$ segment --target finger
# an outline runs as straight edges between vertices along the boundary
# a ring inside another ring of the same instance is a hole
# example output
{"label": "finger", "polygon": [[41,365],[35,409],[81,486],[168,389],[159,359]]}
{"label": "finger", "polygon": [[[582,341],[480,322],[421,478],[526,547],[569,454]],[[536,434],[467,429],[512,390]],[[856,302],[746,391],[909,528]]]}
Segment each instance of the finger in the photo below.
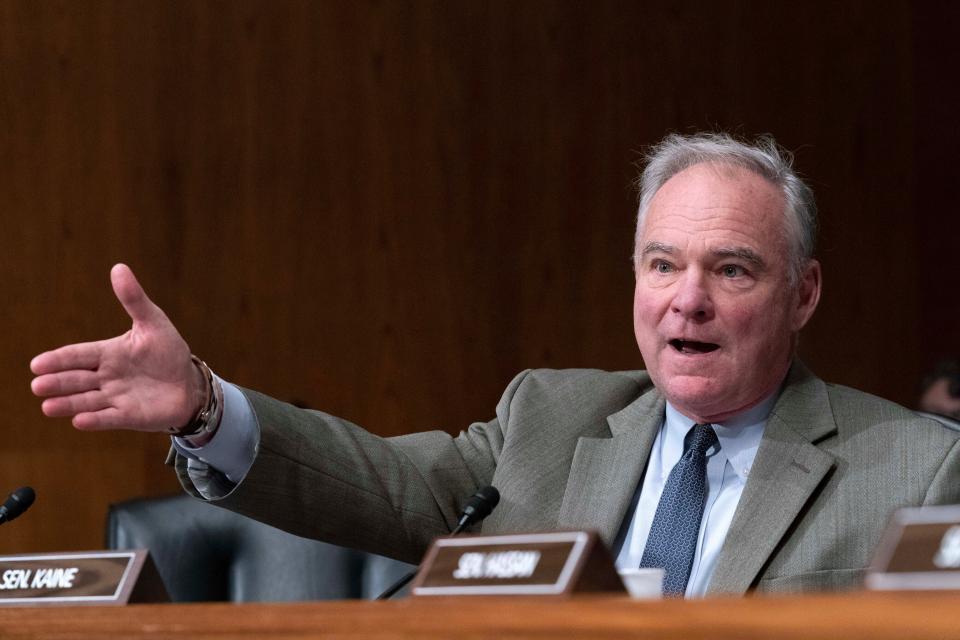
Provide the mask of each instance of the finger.
{"label": "finger", "polygon": [[102,430],[130,428],[130,421],[124,416],[122,412],[115,408],[111,407],[97,411],[81,413],[73,417],[72,422],[73,426],[79,430],[92,431],[98,431]]}
{"label": "finger", "polygon": [[33,359],[30,364],[31,371],[36,375],[41,375],[76,369],[96,370],[99,366],[103,347],[103,341],[70,345],[40,354]]}
{"label": "finger", "polygon": [[65,396],[99,389],[100,379],[98,374],[89,370],[70,370],[58,373],[39,376],[31,382],[31,389],[34,394],[39,397]]}
{"label": "finger", "polygon": [[110,406],[105,394],[97,390],[74,395],[49,398],[43,401],[41,408],[44,414],[50,417],[70,417],[82,413],[99,411]]}
{"label": "finger", "polygon": [[151,301],[128,266],[122,263],[114,265],[111,271],[111,282],[115,295],[133,321],[145,324],[157,324],[166,320],[166,316],[161,309]]}

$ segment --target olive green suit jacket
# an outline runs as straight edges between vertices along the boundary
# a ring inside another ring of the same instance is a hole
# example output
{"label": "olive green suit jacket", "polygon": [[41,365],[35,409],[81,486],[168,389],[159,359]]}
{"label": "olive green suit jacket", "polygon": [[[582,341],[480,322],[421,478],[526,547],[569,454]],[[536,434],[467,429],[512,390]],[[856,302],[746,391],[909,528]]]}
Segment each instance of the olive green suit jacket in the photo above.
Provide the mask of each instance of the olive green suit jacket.
{"label": "olive green suit jacket", "polygon": [[[518,375],[504,392],[492,421],[474,424],[456,437],[437,431],[383,439],[328,414],[303,410],[246,390],[260,427],[258,454],[247,476],[236,486],[212,468],[177,455],[175,463],[182,482],[190,493],[294,533],[417,562],[432,539],[452,530],[464,499],[481,486],[493,484],[501,491],[501,503],[481,525],[484,533],[593,528],[611,545],[622,525],[664,415],[665,402],[645,372],[606,372],[594,370],[529,370]],[[859,585],[877,541],[894,508],[960,502],[960,434],[882,399],[822,381],[795,362],[774,407],[710,583],[709,592],[741,594],[751,590],[788,592],[846,588]]]}

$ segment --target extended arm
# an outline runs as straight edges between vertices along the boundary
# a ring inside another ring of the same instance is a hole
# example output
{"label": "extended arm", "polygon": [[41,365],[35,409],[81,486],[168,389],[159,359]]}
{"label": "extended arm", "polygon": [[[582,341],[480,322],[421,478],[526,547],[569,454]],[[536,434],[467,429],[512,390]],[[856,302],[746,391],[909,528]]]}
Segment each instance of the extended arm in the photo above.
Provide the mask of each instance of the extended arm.
{"label": "extended arm", "polygon": [[[439,431],[384,440],[334,416],[299,409],[253,392],[227,394],[224,419],[247,407],[255,416],[255,433],[248,448],[255,457],[248,471],[231,475],[237,482],[203,460],[203,453],[177,448],[176,469],[187,491],[292,532],[416,561],[432,538],[451,529],[464,499],[491,480],[502,440],[498,421],[476,425],[457,439]],[[75,427],[84,430],[126,429],[166,433],[187,423],[195,415],[207,392],[205,379],[191,361],[189,347],[162,310],[151,302],[128,267],[117,264],[110,273],[114,292],[133,322],[130,331],[109,340],[66,346],[37,356],[32,362],[34,394],[44,398],[42,409],[50,417],[70,417]],[[509,401],[504,401],[498,413],[505,411]]]}
{"label": "extended arm", "polygon": [[243,391],[259,423],[259,448],[253,464],[241,483],[232,483],[215,469],[180,455],[175,462],[184,489],[196,496],[213,497],[218,504],[297,534],[416,562],[432,538],[450,532],[464,500],[480,487],[491,483],[502,440],[499,420],[476,424],[458,437],[436,431],[385,439],[372,434],[347,421],[321,412],[303,410],[252,391]]}

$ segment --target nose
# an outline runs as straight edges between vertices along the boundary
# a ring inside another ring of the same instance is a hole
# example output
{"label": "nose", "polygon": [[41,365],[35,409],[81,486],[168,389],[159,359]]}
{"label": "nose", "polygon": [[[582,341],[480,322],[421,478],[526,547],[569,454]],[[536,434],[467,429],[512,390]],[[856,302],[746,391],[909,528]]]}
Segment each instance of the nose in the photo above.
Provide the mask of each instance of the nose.
{"label": "nose", "polygon": [[671,304],[671,310],[689,320],[704,321],[714,318],[714,305],[703,272],[696,270],[687,270],[677,282],[677,288]]}

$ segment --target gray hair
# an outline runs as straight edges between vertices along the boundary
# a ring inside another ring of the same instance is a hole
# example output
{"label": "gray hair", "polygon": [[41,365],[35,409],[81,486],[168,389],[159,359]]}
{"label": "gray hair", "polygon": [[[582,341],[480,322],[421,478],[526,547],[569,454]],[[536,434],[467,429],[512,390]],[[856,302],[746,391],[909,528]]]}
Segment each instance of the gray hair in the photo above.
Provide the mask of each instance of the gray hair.
{"label": "gray hair", "polygon": [[746,169],[764,178],[781,190],[785,201],[785,229],[790,255],[791,267],[788,271],[791,283],[795,285],[814,252],[817,229],[817,209],[813,192],[793,169],[793,154],[780,147],[770,135],[759,136],[754,142],[741,141],[726,133],[699,133],[688,136],[671,134],[649,150],[645,158],[645,166],[637,182],[639,190],[639,202],[635,242],[635,252],[640,240],[646,216],[655,194],[671,177],[696,164],[709,163]]}

